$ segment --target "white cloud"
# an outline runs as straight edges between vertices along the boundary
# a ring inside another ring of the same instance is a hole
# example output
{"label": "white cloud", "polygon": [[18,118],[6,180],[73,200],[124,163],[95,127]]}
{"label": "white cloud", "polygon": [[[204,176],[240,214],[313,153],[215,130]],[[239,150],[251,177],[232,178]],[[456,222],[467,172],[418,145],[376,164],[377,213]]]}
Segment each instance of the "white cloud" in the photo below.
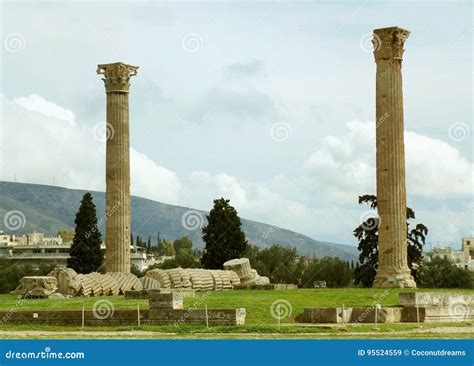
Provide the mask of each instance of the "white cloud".
{"label": "white cloud", "polygon": [[413,132],[407,131],[405,135],[406,139],[407,181],[407,190],[413,194],[429,197],[437,199],[442,198],[451,198],[459,196],[472,196],[473,192],[473,183],[474,165],[461,155],[459,151],[453,146],[438,139],[433,139]]}
{"label": "white cloud", "polygon": [[163,202],[175,204],[179,203],[179,197],[181,189],[181,183],[177,176],[173,171],[157,165],[148,157],[132,148],[131,151],[131,193],[135,195]]}
{"label": "white cloud", "polygon": [[[45,184],[56,184],[64,187],[97,190],[105,190],[105,142],[97,138],[97,131],[92,127],[76,122],[73,113],[37,95],[33,94],[27,97],[16,98],[12,101],[1,95],[2,117],[1,129],[2,147],[2,155],[0,179],[11,181],[15,179],[22,182]],[[145,155],[131,148],[131,188],[132,194],[169,203],[178,203],[181,185],[175,173],[156,164]]]}
{"label": "white cloud", "polygon": [[[131,194],[163,202],[205,209],[211,209],[213,199],[223,196],[229,199],[242,217],[279,226],[307,234],[320,240],[353,243],[352,231],[359,223],[361,213],[368,208],[357,205],[357,196],[366,193],[375,193],[375,131],[373,122],[352,121],[346,124],[346,132],[317,139],[315,151],[305,159],[295,159],[291,173],[285,170],[259,180],[252,178],[242,179],[242,175],[233,171],[231,163],[227,172],[194,171],[182,182],[174,172],[157,164],[143,153],[131,148]],[[51,184],[54,176],[56,185],[74,188],[104,190],[105,142],[96,140],[94,126],[87,126],[75,117],[74,113],[36,95],[10,100],[1,96],[2,116],[2,155],[0,180],[12,180],[16,175],[17,181],[34,183]],[[463,209],[459,203],[472,200],[473,165],[453,146],[445,142],[408,131],[406,135],[407,187],[410,203],[417,213],[417,219],[431,228],[429,240],[443,244],[463,234],[469,235],[469,222],[455,219]]]}
{"label": "white cloud", "polygon": [[36,94],[32,94],[27,97],[23,97],[15,98],[13,102],[21,106],[27,110],[32,111],[38,112],[48,117],[52,117],[63,120],[67,121],[71,124],[74,124],[75,117],[72,111],[64,108],[52,102],[48,101],[42,97]]}
{"label": "white cloud", "polygon": [[[344,135],[336,136],[328,136],[322,139],[319,149],[308,157],[304,164],[309,174],[316,178],[318,186],[331,196],[342,199],[365,193],[375,193],[375,124],[371,122],[364,123],[357,121],[346,123],[347,131]],[[405,131],[405,150],[407,182],[407,193],[436,199],[446,199],[471,195],[474,166],[453,146],[438,139],[434,139],[411,131]]]}
{"label": "white cloud", "polygon": [[[473,185],[473,163],[463,156],[457,148],[438,139],[427,137],[411,131],[405,131],[406,171],[408,203],[416,212],[416,222],[423,222],[430,230],[428,241],[444,245],[451,243],[457,243],[460,237],[472,235],[472,225],[461,213],[466,211],[465,205],[472,201]],[[346,133],[338,136],[329,136],[322,139],[317,150],[304,161],[303,185],[301,189],[314,192],[315,198],[309,204],[315,209],[326,206],[334,212],[330,214],[340,222],[333,229],[346,232],[357,225],[361,213],[367,208],[357,205],[357,196],[364,194],[376,194],[375,165],[375,123],[354,121],[346,124]],[[317,228],[322,233],[325,228]],[[457,218],[463,216],[462,220]]]}
{"label": "white cloud", "polygon": [[[214,175],[204,171],[192,172],[191,179],[191,183],[195,192],[200,192],[200,196],[205,197],[205,202],[212,202],[212,199],[222,197],[229,199],[231,203],[243,217],[287,228],[291,226],[298,221],[301,223],[305,223],[309,213],[306,207],[302,204],[296,201],[289,200],[270,188],[268,182],[247,182],[225,173],[221,173]],[[303,229],[304,225],[299,225],[299,229]]]}

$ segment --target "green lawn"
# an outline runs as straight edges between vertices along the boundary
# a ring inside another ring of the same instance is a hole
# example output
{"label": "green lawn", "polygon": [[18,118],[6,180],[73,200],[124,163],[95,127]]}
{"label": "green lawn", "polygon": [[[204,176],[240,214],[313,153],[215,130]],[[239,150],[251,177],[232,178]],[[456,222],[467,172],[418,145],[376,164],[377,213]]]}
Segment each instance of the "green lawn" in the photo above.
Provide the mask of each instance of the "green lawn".
{"label": "green lawn", "polygon": [[[370,306],[377,302],[385,306],[393,306],[398,304],[398,292],[403,291],[414,291],[395,289],[307,289],[272,291],[254,290],[243,290],[201,293],[197,292],[195,298],[185,298],[184,307],[204,308],[207,303],[208,308],[247,308],[246,325],[242,327],[211,327],[182,325],[178,326],[156,326],[146,325],[139,328],[134,326],[100,327],[87,327],[83,330],[100,332],[143,331],[158,332],[171,338],[175,336],[184,337],[200,335],[204,337],[219,337],[219,334],[228,334],[231,338],[240,334],[245,334],[252,338],[255,334],[270,337],[276,336],[305,337],[317,336],[319,338],[331,337],[344,338],[403,338],[408,336],[412,338],[472,338],[474,333],[465,328],[473,326],[465,323],[431,324],[422,324],[419,328],[418,324],[380,324],[377,331],[372,324],[356,326],[350,324],[345,327],[338,325],[325,326],[321,325],[302,325],[295,322],[295,316],[300,315],[305,307],[316,307],[355,306]],[[112,302],[115,309],[138,308],[145,309],[149,305],[147,300],[127,300],[122,296],[115,297],[73,298],[65,300],[35,299],[25,301],[18,307],[23,310],[62,309],[91,309],[97,300],[106,299]],[[291,305],[291,315],[283,319],[281,327],[277,327],[277,320],[272,317],[271,312],[272,302],[286,300]],[[0,331],[13,330],[75,331],[77,327],[68,327],[44,326],[33,329],[26,326],[0,325]],[[19,300],[13,295],[0,295],[0,310],[8,311],[19,306]],[[450,327],[451,331],[447,331],[441,335],[434,335],[429,331],[438,327]],[[442,291],[470,293],[474,294],[474,290],[433,290],[420,289],[416,291]],[[456,334],[455,328],[464,328],[464,332]],[[148,338],[147,334],[138,337]]]}

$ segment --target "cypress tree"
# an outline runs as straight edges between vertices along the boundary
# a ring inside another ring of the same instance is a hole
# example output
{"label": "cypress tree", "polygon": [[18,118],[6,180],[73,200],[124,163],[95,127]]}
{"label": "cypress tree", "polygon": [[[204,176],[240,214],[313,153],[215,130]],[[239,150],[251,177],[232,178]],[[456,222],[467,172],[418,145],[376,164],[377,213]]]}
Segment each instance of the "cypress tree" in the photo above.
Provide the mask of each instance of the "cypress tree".
{"label": "cypress tree", "polygon": [[97,221],[96,207],[93,201],[91,193],[87,192],[83,196],[79,210],[76,214],[75,223],[76,224],[75,233],[70,251],[70,256],[67,262],[67,266],[79,273],[86,274],[96,271],[103,265],[104,255],[100,247],[102,241],[100,232],[98,228]]}
{"label": "cypress tree", "polygon": [[207,218],[209,224],[202,229],[203,236],[202,237],[206,245],[201,259],[202,267],[209,269],[222,269],[223,263],[234,258],[239,258],[244,255],[248,244],[245,238],[245,234],[241,229],[241,222],[236,210],[230,205],[228,200],[222,198],[214,200],[214,205]]}

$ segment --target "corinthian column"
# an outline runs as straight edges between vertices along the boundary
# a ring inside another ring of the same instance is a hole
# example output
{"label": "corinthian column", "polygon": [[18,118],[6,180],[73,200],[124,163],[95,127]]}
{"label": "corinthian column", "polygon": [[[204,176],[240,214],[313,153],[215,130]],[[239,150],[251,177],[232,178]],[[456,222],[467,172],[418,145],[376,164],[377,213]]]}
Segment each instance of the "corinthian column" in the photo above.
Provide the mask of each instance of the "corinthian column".
{"label": "corinthian column", "polygon": [[105,86],[107,98],[106,118],[107,124],[106,163],[106,272],[130,272],[130,234],[131,230],[130,201],[130,176],[129,137],[129,97],[130,77],[136,75],[138,67],[120,63],[98,65],[97,73],[104,75],[103,79]]}
{"label": "corinthian column", "polygon": [[379,265],[373,287],[416,287],[407,264],[406,190],[405,185],[404,123],[403,115],[402,77],[401,72],[403,49],[404,44],[409,35],[409,31],[396,27],[374,29],[374,52],[377,70],[376,75],[376,150],[377,206],[380,219],[379,224]]}

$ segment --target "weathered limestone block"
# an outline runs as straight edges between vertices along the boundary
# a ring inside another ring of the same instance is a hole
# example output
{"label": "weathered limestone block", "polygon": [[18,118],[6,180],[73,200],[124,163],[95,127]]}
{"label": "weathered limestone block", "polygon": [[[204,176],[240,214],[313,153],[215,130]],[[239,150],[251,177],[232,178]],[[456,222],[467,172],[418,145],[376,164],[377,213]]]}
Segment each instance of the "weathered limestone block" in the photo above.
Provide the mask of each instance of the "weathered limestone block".
{"label": "weathered limestone block", "polygon": [[182,280],[182,269],[180,268],[177,268],[173,269],[165,270],[169,277],[171,282],[171,287],[174,288],[179,288],[183,287]]}
{"label": "weathered limestone block", "polygon": [[[179,268],[165,270],[157,269],[151,270],[146,273],[145,278],[152,278],[159,282],[160,288],[182,289],[193,289],[198,291],[225,290],[232,289],[233,287],[241,284],[241,280],[238,274],[231,270],[209,270],[197,268],[189,268],[185,269]],[[253,283],[260,283],[267,284],[269,279],[258,276],[255,270],[249,270],[250,276],[247,280],[251,279]]]}
{"label": "weathered limestone block", "polygon": [[146,299],[149,297],[148,292],[148,290],[144,289],[139,291],[135,290],[127,290],[124,295],[125,299]]}
{"label": "weathered limestone block", "polygon": [[402,307],[383,307],[377,310],[373,307],[363,307],[361,308],[353,308],[351,315],[351,322],[356,324],[361,323],[375,323],[375,316],[377,311],[377,323],[398,323],[402,321]]}
{"label": "weathered limestone block", "polygon": [[183,287],[184,288],[188,288],[188,289],[192,288],[192,285],[190,273],[189,269],[183,269],[181,273],[182,275],[181,280]]}
{"label": "weathered limestone block", "polygon": [[200,268],[201,282],[201,291],[209,291],[213,290],[214,285],[214,281],[211,273],[209,270],[201,269]]}
{"label": "weathered limestone block", "polygon": [[171,282],[169,276],[164,270],[160,269],[155,269],[148,271],[145,275],[146,277],[150,277],[156,279],[160,284],[160,288],[170,288],[171,286]]}
{"label": "weathered limestone block", "polygon": [[230,270],[226,270],[223,272],[227,272],[229,276],[232,287],[237,286],[241,284],[240,278],[236,272]]}
{"label": "weathered limestone block", "polygon": [[81,283],[81,287],[78,294],[82,296],[88,296],[86,297],[92,296],[93,292],[93,287],[92,278],[89,277],[83,274],[78,274],[78,279]]}
{"label": "weathered limestone block", "polygon": [[352,312],[352,308],[345,308],[344,312],[341,307],[335,307],[333,308],[305,308],[304,311],[303,316],[301,321],[304,323],[340,323],[344,322],[348,323],[350,320]]}
{"label": "weathered limestone block", "polygon": [[270,284],[270,281],[268,277],[264,276],[259,276],[258,280],[257,281],[257,285],[266,285]]}
{"label": "weathered limestone block", "polygon": [[111,276],[107,274],[104,274],[100,277],[102,278],[102,285],[104,293],[102,294],[107,295],[117,296],[120,292],[120,289],[118,284],[116,280]]}
{"label": "weathered limestone block", "polygon": [[125,291],[132,290],[142,290],[143,288],[141,281],[133,274],[131,273],[111,272],[107,273],[116,280],[118,284],[120,291],[121,294],[125,294]]}
{"label": "weathered limestone block", "polygon": [[251,271],[249,275],[245,277],[241,278],[243,277],[240,278],[243,285],[252,285],[257,284],[259,283],[259,279],[260,277],[255,269],[251,269]]}
{"label": "weathered limestone block", "polygon": [[78,275],[72,268],[57,268],[50,272],[48,275],[56,278],[58,283],[58,292],[64,295],[69,295],[76,296],[80,292],[81,284],[79,280]]}
{"label": "weathered limestone block", "polygon": [[162,292],[159,290],[148,290],[149,300],[149,309],[183,309],[183,296],[180,294],[173,291],[169,292]]}
{"label": "weathered limestone block", "polygon": [[210,272],[213,279],[213,289],[214,291],[218,291],[222,290],[223,281],[221,276],[220,271],[216,270],[212,270],[208,272]]}
{"label": "weathered limestone block", "polygon": [[222,283],[222,290],[227,290],[232,289],[231,277],[230,276],[229,271],[219,271],[221,277]]}
{"label": "weathered limestone block", "polygon": [[399,295],[399,304],[402,306],[451,306],[457,304],[464,304],[467,306],[474,306],[474,294],[449,293],[441,292],[400,292]]}
{"label": "weathered limestone block", "polygon": [[248,277],[252,275],[249,259],[247,258],[240,258],[236,259],[233,259],[228,261],[223,264],[224,269],[233,271],[237,273],[240,279]]}
{"label": "weathered limestone block", "polygon": [[199,275],[198,271],[195,269],[190,269],[189,272],[191,284],[192,284],[192,288],[196,290],[200,290],[201,286],[201,278]]}
{"label": "weathered limestone block", "polygon": [[156,289],[155,291],[159,292],[160,293],[170,293],[172,292],[183,298],[188,298],[186,297],[193,298],[194,298],[196,290],[192,289],[187,289],[181,288],[179,289]]}
{"label": "weathered limestone block", "polygon": [[94,272],[87,274],[84,275],[86,281],[89,281],[92,291],[91,296],[101,296],[103,293],[103,291],[100,279],[101,274]]}
{"label": "weathered limestone block", "polygon": [[441,305],[416,307],[412,306],[404,306],[402,309],[402,322],[424,322],[429,323],[438,322],[470,322],[474,321],[474,308],[471,303],[470,306],[464,303],[453,303],[448,306]]}
{"label": "weathered limestone block", "polygon": [[44,298],[49,296],[57,291],[57,279],[52,276],[24,276],[20,281],[19,286],[12,292],[21,296],[28,295],[31,297],[39,297]]}
{"label": "weathered limestone block", "polygon": [[204,325],[208,322],[210,326],[226,325],[230,326],[235,325],[244,325],[245,321],[246,311],[244,307],[239,309],[208,309],[207,315],[205,309],[193,309],[193,311],[185,309],[180,310],[164,309],[150,309],[148,312],[149,324],[170,324],[179,325],[183,324]]}
{"label": "weathered limestone block", "polygon": [[141,281],[144,290],[152,289],[156,289],[160,288],[160,284],[159,281],[154,278],[145,276],[138,279]]}
{"label": "weathered limestone block", "polygon": [[335,307],[333,308],[305,308],[301,321],[305,323],[349,323],[356,324],[375,323],[375,317],[377,311],[377,323],[398,323],[402,321],[402,307],[386,307],[376,310],[375,307],[361,307],[357,308],[345,307]]}

